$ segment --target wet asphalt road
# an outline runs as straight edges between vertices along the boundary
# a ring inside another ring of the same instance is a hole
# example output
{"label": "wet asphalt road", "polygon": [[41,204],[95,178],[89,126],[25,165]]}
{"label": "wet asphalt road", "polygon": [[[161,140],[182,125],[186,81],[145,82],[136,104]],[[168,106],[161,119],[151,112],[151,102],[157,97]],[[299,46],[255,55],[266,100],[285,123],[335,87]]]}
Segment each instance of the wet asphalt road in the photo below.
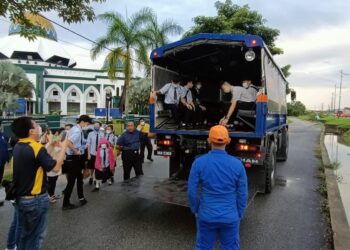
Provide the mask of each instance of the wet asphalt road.
{"label": "wet asphalt road", "polygon": [[[188,208],[165,204],[137,198],[129,197],[122,193],[117,184],[112,186],[104,186],[99,193],[90,193],[91,187],[85,184],[85,193],[89,202],[86,206],[70,211],[61,211],[61,200],[50,208],[48,232],[44,245],[44,249],[83,249],[87,250],[110,249],[136,250],[141,249],[151,250],[156,249],[194,249],[195,229],[195,221]],[[307,122],[294,120],[290,127],[290,154],[287,162],[278,164],[277,175],[284,177],[287,182],[286,186],[276,186],[271,195],[257,195],[247,211],[245,218],[241,225],[241,243],[242,249],[299,249],[328,249],[325,235],[326,229],[320,210],[321,197],[316,191],[318,184],[317,173],[320,162],[314,155],[314,148],[319,138],[320,129]],[[6,234],[13,214],[11,205],[7,203],[4,207],[0,207],[0,249],[5,249]],[[144,170],[146,175],[160,177],[166,177],[168,173],[167,161],[158,157],[155,163],[144,163]],[[63,189],[64,181],[61,177],[57,192]],[[117,181],[121,180],[122,170],[118,167]]]}

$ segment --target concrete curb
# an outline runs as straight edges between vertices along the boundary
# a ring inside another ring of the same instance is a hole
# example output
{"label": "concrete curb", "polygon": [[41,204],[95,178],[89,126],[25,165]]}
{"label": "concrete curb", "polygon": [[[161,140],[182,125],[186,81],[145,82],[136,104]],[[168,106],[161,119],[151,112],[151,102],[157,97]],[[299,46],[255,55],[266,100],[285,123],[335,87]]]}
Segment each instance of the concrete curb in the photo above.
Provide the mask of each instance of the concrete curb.
{"label": "concrete curb", "polygon": [[[350,247],[350,230],[344,208],[341,198],[337,182],[336,177],[332,169],[325,168],[325,172],[327,188],[328,199],[330,215],[331,219],[331,225],[333,233],[333,241],[335,250],[348,250]],[[323,126],[321,133],[320,140],[320,144],[322,160],[324,166],[330,166],[331,162],[326,148],[324,143],[325,127]]]}

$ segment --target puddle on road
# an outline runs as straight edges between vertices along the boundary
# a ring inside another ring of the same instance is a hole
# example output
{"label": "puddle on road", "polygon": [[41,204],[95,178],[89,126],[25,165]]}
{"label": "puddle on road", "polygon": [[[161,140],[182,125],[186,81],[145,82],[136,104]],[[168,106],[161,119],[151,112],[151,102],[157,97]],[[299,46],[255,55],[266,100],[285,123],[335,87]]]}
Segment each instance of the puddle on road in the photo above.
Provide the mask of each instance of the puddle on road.
{"label": "puddle on road", "polygon": [[338,142],[338,136],[331,134],[326,134],[324,142],[327,149],[330,160],[332,163],[337,162],[339,163],[339,167],[335,172],[339,180],[338,185],[345,210],[348,222],[350,224],[350,163],[349,165],[350,157],[350,147],[344,145]]}

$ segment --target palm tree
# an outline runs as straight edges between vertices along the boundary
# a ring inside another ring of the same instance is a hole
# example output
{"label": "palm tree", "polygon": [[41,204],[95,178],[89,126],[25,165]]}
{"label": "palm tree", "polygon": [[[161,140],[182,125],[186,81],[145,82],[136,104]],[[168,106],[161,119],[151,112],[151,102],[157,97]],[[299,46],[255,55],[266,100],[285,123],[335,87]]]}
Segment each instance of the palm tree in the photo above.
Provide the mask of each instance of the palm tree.
{"label": "palm tree", "polygon": [[16,109],[18,97],[27,98],[32,97],[32,92],[34,88],[33,84],[31,83],[23,69],[9,62],[5,61],[0,63],[0,108],[4,113],[6,109],[13,108],[11,109]]}
{"label": "palm tree", "polygon": [[156,15],[152,15],[152,17],[150,21],[146,27],[145,34],[147,41],[148,45],[153,49],[164,45],[168,43],[169,43],[168,35],[179,35],[183,32],[183,28],[174,21],[171,19],[167,19],[163,22],[161,24],[159,23]]}
{"label": "palm tree", "polygon": [[[98,16],[97,18],[107,24],[107,34],[103,37],[99,38],[91,51],[92,60],[96,58],[106,47],[114,47],[107,56],[107,70],[109,78],[112,80],[116,79],[117,68],[116,66],[119,59],[124,63],[123,71],[125,78],[124,89],[121,100],[121,105],[124,105],[126,115],[128,112],[128,96],[127,94],[133,70],[133,60],[135,60],[138,65],[144,64],[145,65],[149,65],[147,49],[147,45],[145,44],[144,27],[147,22],[149,22],[154,14],[150,8],[144,8],[130,16],[125,18],[117,12],[107,12]],[[137,59],[133,59],[134,56]]]}

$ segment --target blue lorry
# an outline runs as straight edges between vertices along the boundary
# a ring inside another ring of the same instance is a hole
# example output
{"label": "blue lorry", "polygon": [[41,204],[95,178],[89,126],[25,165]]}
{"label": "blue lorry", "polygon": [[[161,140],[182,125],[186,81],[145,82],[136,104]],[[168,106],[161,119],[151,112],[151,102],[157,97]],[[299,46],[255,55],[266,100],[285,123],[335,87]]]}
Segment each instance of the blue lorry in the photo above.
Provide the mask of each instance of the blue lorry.
{"label": "blue lorry", "polygon": [[[248,172],[257,172],[261,174],[258,179],[259,191],[264,192],[271,192],[276,176],[276,160],[286,161],[288,154],[288,133],[286,99],[286,90],[287,82],[282,72],[275,62],[265,43],[261,37],[253,35],[207,34],[198,34],[153,50],[151,54],[153,69],[153,90],[159,89],[165,84],[171,81],[174,76],[187,77],[202,83],[201,103],[214,113],[208,120],[208,124],[215,124],[219,122],[221,116],[220,111],[221,104],[227,102],[230,98],[225,99],[220,87],[220,82],[225,80],[234,85],[240,85],[243,80],[250,80],[260,91],[253,109],[247,110],[238,110],[235,123],[239,125],[230,130],[231,144],[226,148],[229,153],[241,159]],[[206,140],[210,126],[205,127],[180,129],[174,123],[170,113],[164,110],[162,98],[158,98],[156,102],[150,105],[150,113],[151,131],[157,135],[156,141],[157,145],[156,154],[169,156],[170,176],[171,178],[183,168],[189,169],[193,159],[209,149]]]}
{"label": "blue lorry", "polygon": [[[140,188],[143,197],[154,198],[158,200],[183,205],[187,204],[186,187],[186,182],[193,160],[199,155],[209,151],[207,140],[210,126],[217,124],[224,113],[224,107],[231,104],[231,97],[221,91],[220,84],[224,80],[229,82],[233,85],[241,85],[243,80],[250,80],[259,91],[253,107],[247,110],[237,110],[236,115],[229,129],[231,143],[226,147],[229,153],[241,159],[247,171],[251,198],[256,192],[270,193],[275,185],[276,177],[276,160],[285,161],[288,156],[288,134],[286,96],[287,81],[279,68],[261,37],[252,35],[216,34],[198,34],[158,48],[151,52],[152,68],[152,90],[159,90],[167,83],[171,82],[175,77],[188,78],[202,83],[200,103],[206,107],[205,126],[180,127],[169,110],[166,110],[162,96],[150,99],[150,118],[151,132],[156,134],[156,155],[168,157],[169,161],[169,180],[158,181],[155,186],[148,188]],[[139,185],[147,183],[149,187],[152,180],[137,181]],[[141,193],[131,188],[132,184],[128,183],[131,191],[136,195]]]}

